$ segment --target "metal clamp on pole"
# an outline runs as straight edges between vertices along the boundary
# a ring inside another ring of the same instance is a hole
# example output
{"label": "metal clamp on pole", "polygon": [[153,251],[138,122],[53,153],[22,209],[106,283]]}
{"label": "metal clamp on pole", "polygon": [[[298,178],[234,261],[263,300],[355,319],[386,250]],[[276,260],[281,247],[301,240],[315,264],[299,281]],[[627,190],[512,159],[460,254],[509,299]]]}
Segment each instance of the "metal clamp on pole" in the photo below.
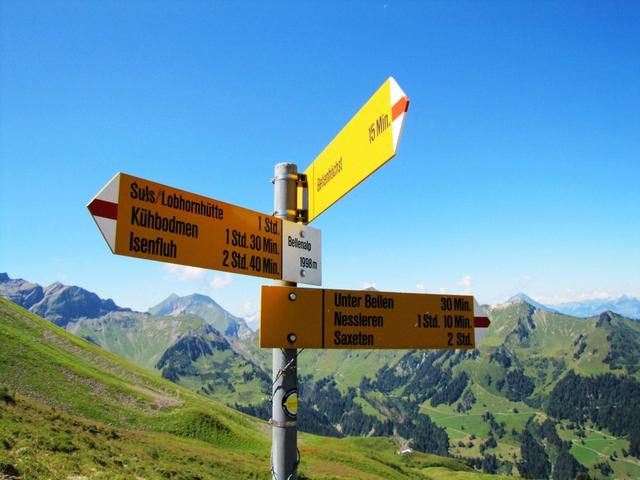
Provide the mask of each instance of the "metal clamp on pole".
{"label": "metal clamp on pole", "polygon": [[302,173],[300,174],[298,174],[297,182],[298,186],[305,188],[309,187],[308,186],[308,184],[307,175]]}
{"label": "metal clamp on pole", "polygon": [[[298,454],[297,445],[297,413],[298,393],[297,370],[297,349],[273,349],[272,380],[272,437],[271,468],[273,480],[297,479]],[[297,221],[297,187],[299,178],[296,165],[289,163],[280,163],[275,166],[274,185],[274,215],[279,218],[292,221]],[[296,286],[295,282],[275,281],[275,285],[288,286]]]}
{"label": "metal clamp on pole", "polygon": [[297,423],[294,421],[289,421],[281,422],[273,420],[271,422],[273,426],[279,427],[282,428],[297,427]]}
{"label": "metal clamp on pole", "polygon": [[[274,183],[274,185],[277,181],[288,180],[294,180],[298,181],[299,177],[305,175],[299,175],[296,173],[279,173],[281,174],[276,173],[276,174],[272,179],[272,183]],[[295,168],[295,164],[290,164],[284,163],[282,164],[277,164],[280,165],[293,165]],[[297,169],[296,167],[296,171],[297,173]]]}
{"label": "metal clamp on pole", "polygon": [[296,221],[301,223],[308,224],[308,179],[306,174],[298,174],[297,184],[299,191],[298,200],[299,200],[297,213],[296,216]]}
{"label": "metal clamp on pole", "polygon": [[308,210],[306,209],[299,209],[298,208],[296,217],[297,221],[301,223],[306,224],[308,223]]}
{"label": "metal clamp on pole", "polygon": [[274,210],[272,214],[274,216],[284,219],[292,219],[294,222],[296,219],[298,214],[298,210],[294,209],[290,209],[292,210]]}

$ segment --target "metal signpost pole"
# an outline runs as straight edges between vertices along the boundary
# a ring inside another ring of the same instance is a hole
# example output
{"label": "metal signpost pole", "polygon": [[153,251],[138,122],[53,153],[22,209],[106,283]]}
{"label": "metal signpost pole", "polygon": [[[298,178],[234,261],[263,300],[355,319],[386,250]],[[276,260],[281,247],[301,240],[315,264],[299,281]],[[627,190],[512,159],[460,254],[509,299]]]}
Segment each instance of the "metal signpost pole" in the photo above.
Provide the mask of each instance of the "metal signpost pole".
{"label": "metal signpost pole", "polygon": [[[297,446],[297,396],[298,392],[297,373],[297,351],[294,347],[290,349],[273,349],[272,378],[272,445],[271,458],[272,480],[297,480],[298,453]],[[288,163],[280,163],[275,166],[274,189],[274,216],[291,221],[296,221],[297,215],[297,165]],[[296,282],[275,281],[275,285],[286,286],[296,286]]]}

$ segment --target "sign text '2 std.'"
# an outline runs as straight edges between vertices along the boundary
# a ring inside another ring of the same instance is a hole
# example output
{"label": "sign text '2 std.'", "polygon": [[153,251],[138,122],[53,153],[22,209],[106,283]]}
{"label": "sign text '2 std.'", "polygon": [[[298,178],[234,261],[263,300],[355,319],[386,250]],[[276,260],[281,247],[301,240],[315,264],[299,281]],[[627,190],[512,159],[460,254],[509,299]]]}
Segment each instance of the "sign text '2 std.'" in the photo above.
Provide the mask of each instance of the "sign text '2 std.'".
{"label": "sign text '2 std.'", "polygon": [[320,231],[315,229],[223,202],[125,174],[119,172],[87,206],[113,253],[123,255],[209,269],[317,285],[321,285]]}
{"label": "sign text '2 std.'", "polygon": [[476,329],[487,327],[490,322],[472,296],[435,294],[399,293],[371,291],[337,290],[262,286],[260,333],[260,348],[404,349],[421,348],[475,349]]}

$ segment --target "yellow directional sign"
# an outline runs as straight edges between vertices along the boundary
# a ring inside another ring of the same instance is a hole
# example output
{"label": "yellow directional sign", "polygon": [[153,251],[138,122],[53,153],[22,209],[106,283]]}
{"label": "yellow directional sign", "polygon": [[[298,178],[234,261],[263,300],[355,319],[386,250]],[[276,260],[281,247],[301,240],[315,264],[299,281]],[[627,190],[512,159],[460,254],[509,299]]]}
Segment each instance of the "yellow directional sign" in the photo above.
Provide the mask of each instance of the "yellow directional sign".
{"label": "yellow directional sign", "polygon": [[390,349],[438,348],[447,349],[475,349],[475,329],[489,326],[488,319],[475,303],[472,296],[435,294],[397,293],[371,291],[337,290],[263,286],[261,303],[260,348]]}
{"label": "yellow directional sign", "polygon": [[[319,231],[313,229],[317,235],[304,235],[304,243],[296,238],[296,233],[309,228],[288,222],[289,238],[283,238],[283,221],[275,217],[122,173],[118,173],[89,203],[88,208],[113,253],[121,255],[276,279],[283,278],[283,250],[292,250],[291,261],[297,261],[295,254],[298,249],[310,268],[319,269]],[[299,278],[284,278],[288,280],[316,284]],[[318,239],[314,245],[308,238]],[[306,259],[313,256],[311,263]],[[301,272],[299,267],[294,273]]]}
{"label": "yellow directional sign", "polygon": [[342,197],[395,155],[409,102],[407,97],[394,79],[390,76],[387,80],[312,163],[305,172],[308,182],[308,198],[301,200],[303,209],[307,209],[309,222]]}

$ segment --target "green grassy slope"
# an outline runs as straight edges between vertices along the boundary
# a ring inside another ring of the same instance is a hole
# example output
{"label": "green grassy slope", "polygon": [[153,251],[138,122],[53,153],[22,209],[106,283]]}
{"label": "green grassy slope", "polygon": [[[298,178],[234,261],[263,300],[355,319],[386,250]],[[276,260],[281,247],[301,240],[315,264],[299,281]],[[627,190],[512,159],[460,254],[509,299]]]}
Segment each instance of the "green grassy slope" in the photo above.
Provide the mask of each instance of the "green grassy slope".
{"label": "green grassy slope", "polygon": [[572,455],[584,465],[592,469],[595,464],[605,461],[608,461],[614,471],[614,478],[640,478],[640,460],[631,456],[624,456],[622,452],[629,449],[629,442],[624,439],[617,438],[594,428],[587,428],[585,438],[576,438],[573,431],[567,428],[569,422],[564,422],[563,429],[558,433],[563,440],[571,441],[573,445],[571,451]]}
{"label": "green grassy slope", "polygon": [[[73,335],[5,300],[0,298],[0,478],[103,479],[209,479],[270,478],[269,468],[270,430],[268,425],[153,375],[92,344]],[[393,479],[486,478],[451,459],[415,453],[401,456],[395,453],[396,447],[390,439],[331,439],[301,434],[299,444],[302,457],[299,478],[318,479]]]}
{"label": "green grassy slope", "polygon": [[547,394],[567,370],[573,370],[580,375],[595,375],[603,373],[623,373],[640,379],[637,363],[640,359],[640,323],[612,314],[583,319],[532,308],[524,303],[517,303],[506,307],[492,309],[492,325],[480,346],[481,355],[472,361],[461,364],[457,367],[473,372],[473,380],[496,393],[495,383],[487,386],[486,376],[491,374],[495,381],[502,375],[499,364],[490,361],[490,357],[500,346],[504,346],[513,354],[514,364],[523,368],[525,374],[533,379],[536,385],[532,396]]}
{"label": "green grassy slope", "polygon": [[[234,349],[234,345],[244,345],[235,337],[222,337],[212,329],[205,319],[191,314],[175,316],[157,316],[136,312],[115,312],[95,319],[83,319],[66,326],[66,330],[91,342],[139,366],[152,370],[165,370],[169,365],[174,369],[173,374],[163,373],[165,377],[196,392],[211,396],[229,405],[259,403],[270,394],[267,375],[249,362]],[[190,338],[211,345],[212,354],[203,354],[196,358],[191,351],[183,352],[181,347],[188,343]],[[175,368],[178,363],[183,368]]]}
{"label": "green grassy slope", "polygon": [[229,337],[223,337],[208,324],[205,330],[181,338],[164,353],[157,366],[162,369],[162,376],[201,394],[210,396],[229,405],[240,404],[245,405],[259,403],[268,399],[271,394],[271,377],[236,352],[228,342]]}
{"label": "green grassy slope", "polygon": [[350,386],[357,387],[363,377],[374,378],[377,371],[383,366],[395,363],[407,350],[305,350],[299,355],[298,362],[299,371],[303,375],[312,375],[315,381],[323,378],[334,377],[338,389],[344,392]]}
{"label": "green grassy slope", "polygon": [[135,312],[114,312],[96,319],[85,319],[68,325],[67,330],[76,335],[98,344],[107,350],[130,361],[135,364],[152,370],[166,349],[187,333],[201,330],[205,324],[205,320],[197,316],[191,315],[185,315],[176,317],[158,316]]}
{"label": "green grassy slope", "polygon": [[[481,416],[490,411],[498,423],[504,424],[505,435],[497,439],[498,447],[485,450],[503,461],[520,461],[519,436],[530,416],[535,416],[540,422],[545,418],[544,405],[546,397],[567,371],[573,370],[578,374],[587,376],[605,373],[624,374],[639,378],[636,357],[640,343],[640,324],[614,314],[582,319],[533,308],[523,302],[510,305],[493,309],[491,327],[479,347],[479,355],[465,360],[454,366],[454,375],[465,371],[470,377],[469,389],[477,401],[466,411],[458,411],[458,401],[451,405],[441,404],[434,408],[427,400],[422,406],[422,411],[429,414],[436,424],[446,428],[451,440],[451,453],[468,457],[480,456],[479,446],[488,439],[489,425]],[[627,439],[614,437],[604,431],[599,441],[578,438],[576,430],[559,430],[562,438],[573,443],[572,454],[597,477],[598,473],[593,467],[598,462],[609,461],[614,471],[614,478],[640,478],[640,461],[631,457],[622,458],[621,451],[630,447]],[[499,381],[504,380],[507,372],[521,367],[525,375],[533,381],[534,388],[526,403],[507,399],[506,388],[498,388]],[[491,358],[500,350],[508,352],[512,364],[508,367]],[[609,458],[614,450],[620,458],[614,461]]]}

